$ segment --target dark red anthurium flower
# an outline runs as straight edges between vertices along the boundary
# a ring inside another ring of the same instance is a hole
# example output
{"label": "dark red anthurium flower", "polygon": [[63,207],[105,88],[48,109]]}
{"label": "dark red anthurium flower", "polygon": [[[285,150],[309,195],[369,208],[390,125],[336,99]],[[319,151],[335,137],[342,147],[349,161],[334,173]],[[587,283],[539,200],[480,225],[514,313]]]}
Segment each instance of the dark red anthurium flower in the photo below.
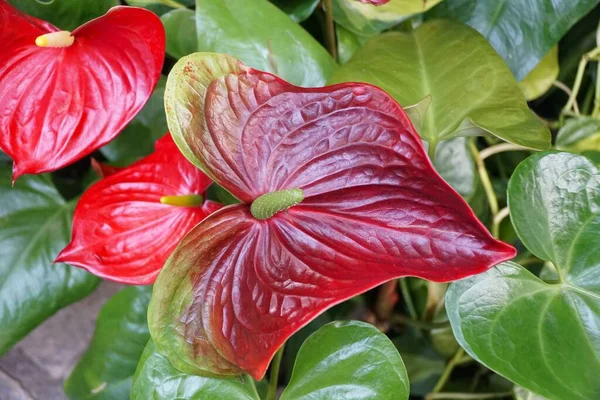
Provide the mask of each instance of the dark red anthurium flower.
{"label": "dark red anthurium flower", "polygon": [[218,210],[190,231],[170,257],[156,282],[149,310],[150,331],[157,345],[178,369],[192,373],[233,375],[246,372],[261,380],[274,353],[288,337],[328,308],[396,277],[415,276],[438,282],[451,281],[482,272],[515,256],[515,248],[494,239],[476,218],[463,199],[435,172],[407,115],[393,99],[379,88],[361,83],[347,83],[321,88],[300,88],[267,73],[252,69],[225,55],[198,53],[182,58],[170,73],[164,96],[171,134],[184,154],[243,203]]}
{"label": "dark red anthurium flower", "polygon": [[86,23],[72,32],[62,31],[48,23],[23,14],[4,0],[0,0],[0,130],[0,148],[14,160],[13,180],[22,174],[54,171],[92,152],[113,139],[138,112],[148,99],[159,79],[165,52],[165,34],[160,19],[150,11],[131,7],[114,7],[103,16]]}
{"label": "dark red anthurium flower", "polygon": [[119,169],[101,166],[101,171],[104,178],[93,185],[83,194],[75,209],[72,240],[55,260],[83,268],[97,275],[114,281],[131,284],[152,284],[170,254],[185,234],[208,215],[221,208],[220,204],[208,200],[204,201],[202,196],[212,181],[183,157],[168,135],[158,141],[154,153],[126,168]]}

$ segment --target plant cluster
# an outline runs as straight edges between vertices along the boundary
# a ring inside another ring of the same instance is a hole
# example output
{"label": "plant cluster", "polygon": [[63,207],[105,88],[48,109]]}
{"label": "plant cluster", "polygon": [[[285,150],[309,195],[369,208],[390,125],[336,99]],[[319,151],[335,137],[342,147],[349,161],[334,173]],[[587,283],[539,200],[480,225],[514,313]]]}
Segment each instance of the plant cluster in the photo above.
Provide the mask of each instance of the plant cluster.
{"label": "plant cluster", "polygon": [[600,235],[600,37],[598,0],[510,0],[499,2],[464,0],[165,0],[0,0],[0,355],[56,311],[90,294],[103,278],[128,285],[108,301],[100,313],[92,342],[66,381],[64,390],[70,399],[426,399],[535,399],[594,400],[600,398]]}

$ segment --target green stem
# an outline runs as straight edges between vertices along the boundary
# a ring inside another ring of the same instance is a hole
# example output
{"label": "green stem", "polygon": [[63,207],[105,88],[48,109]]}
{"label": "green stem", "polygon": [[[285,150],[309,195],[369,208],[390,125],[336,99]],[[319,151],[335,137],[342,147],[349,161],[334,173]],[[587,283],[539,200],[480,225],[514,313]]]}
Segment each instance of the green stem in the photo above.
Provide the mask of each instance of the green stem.
{"label": "green stem", "polygon": [[444,399],[451,400],[483,400],[505,398],[512,398],[513,395],[512,392],[486,393],[431,393],[425,396],[425,400],[440,400]]}
{"label": "green stem", "polygon": [[493,155],[504,152],[511,151],[530,151],[532,150],[521,146],[510,143],[500,143],[502,144],[497,144],[486,148],[480,152],[480,156],[483,161]]}
{"label": "green stem", "polygon": [[598,47],[583,55],[580,61],[577,72],[573,87],[568,101],[564,107],[562,111],[563,114],[568,111],[572,111],[574,104],[576,101],[583,79],[586,67],[589,61],[596,61],[600,55],[600,47]]}
{"label": "green stem", "polygon": [[498,238],[499,237],[500,225],[504,218],[506,218],[510,213],[510,211],[508,207],[501,209],[493,218],[491,232],[492,233],[494,237]]}
{"label": "green stem", "polygon": [[271,369],[269,386],[266,398],[266,400],[275,400],[277,392],[280,367],[284,350],[285,345],[284,343],[279,349],[275,355],[271,365]]}
{"label": "green stem", "polygon": [[418,329],[424,330],[428,330],[441,329],[450,327],[450,321],[438,322],[433,322],[429,323],[424,321],[416,320],[400,314],[399,314],[392,317],[391,321],[394,323],[411,326]]}
{"label": "green stem", "polygon": [[463,357],[465,353],[463,348],[461,346],[448,363],[440,378],[431,393],[426,396],[426,399],[432,398],[428,396],[430,396],[434,393],[438,393],[442,390],[450,376],[453,370],[458,363]]}
{"label": "green stem", "polygon": [[493,218],[498,214],[499,209],[497,197],[495,193],[488,173],[485,166],[483,159],[482,159],[475,143],[473,140],[469,140],[469,145],[471,152],[475,160],[482,185],[483,185]]}
{"label": "green stem", "polygon": [[332,0],[321,0],[321,5],[324,10],[325,14],[325,35],[326,45],[329,52],[336,62],[338,58],[337,53],[336,37],[335,28],[335,24],[333,16]]}
{"label": "green stem", "polygon": [[428,147],[428,155],[432,163],[434,163],[435,159],[437,144],[437,142],[435,141],[430,141]]}
{"label": "green stem", "polygon": [[400,287],[403,299],[404,299],[409,314],[414,321],[419,319],[417,311],[411,296],[409,287],[408,286],[407,278],[400,278]]}

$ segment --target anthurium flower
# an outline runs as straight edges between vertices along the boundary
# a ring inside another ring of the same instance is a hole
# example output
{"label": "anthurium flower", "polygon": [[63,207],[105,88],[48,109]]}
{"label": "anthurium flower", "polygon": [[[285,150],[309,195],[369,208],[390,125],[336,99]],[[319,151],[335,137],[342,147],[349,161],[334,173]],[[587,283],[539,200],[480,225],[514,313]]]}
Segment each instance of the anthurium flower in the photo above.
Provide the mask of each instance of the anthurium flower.
{"label": "anthurium flower", "polygon": [[147,101],[158,81],[163,63],[165,47],[165,34],[160,19],[150,11],[131,7],[114,7],[103,16],[86,23],[72,32],[62,31],[48,23],[26,15],[14,8],[5,0],[0,0],[0,123],[0,148],[14,160],[13,179],[25,173],[38,173],[56,170],[92,152],[114,138],[136,114]]}
{"label": "anthurium flower", "polygon": [[101,277],[120,282],[132,284],[149,284],[153,282],[169,255],[186,233],[208,215],[221,208],[220,204],[203,199],[203,194],[212,182],[207,176],[191,164],[182,156],[169,135],[157,141],[154,153],[126,168],[118,169],[100,166],[104,178],[92,185],[83,195],[76,206],[73,223],[73,238],[67,247],[61,252],[56,261],[81,267]]}
{"label": "anthurium flower", "polygon": [[165,101],[169,125],[176,143],[189,159],[243,203],[218,210],[190,231],[172,254],[156,281],[149,311],[150,332],[159,349],[177,368],[191,373],[229,375],[247,373],[261,380],[274,353],[288,337],[328,308],[391,279],[410,275],[440,282],[451,281],[482,272],[516,254],[514,248],[493,238],[476,218],[463,199],[436,173],[412,124],[400,105],[379,88],[361,83],[347,83],[321,88],[300,88],[267,73],[252,69],[225,55],[198,53],[180,59],[168,78]]}

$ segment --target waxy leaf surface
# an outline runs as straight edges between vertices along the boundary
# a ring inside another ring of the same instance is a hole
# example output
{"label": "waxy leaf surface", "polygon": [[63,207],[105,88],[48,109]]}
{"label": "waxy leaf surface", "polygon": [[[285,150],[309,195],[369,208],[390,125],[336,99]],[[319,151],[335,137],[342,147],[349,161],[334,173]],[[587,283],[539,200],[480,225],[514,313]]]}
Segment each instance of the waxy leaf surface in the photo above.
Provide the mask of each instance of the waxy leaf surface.
{"label": "waxy leaf surface", "polygon": [[138,112],[150,96],[159,78],[164,56],[164,30],[157,16],[147,10],[125,7],[114,7],[106,14],[81,26],[73,31],[74,43],[67,47],[40,47],[35,44],[37,36],[58,31],[54,26],[21,13],[4,0],[0,0],[0,103],[3,107],[0,113],[0,148],[14,160],[13,174],[15,178],[23,174],[52,171],[67,165],[100,147],[115,137]]}
{"label": "waxy leaf surface", "polygon": [[407,400],[409,396],[409,382],[405,366],[394,344],[373,325],[357,321],[333,322],[322,327],[304,342],[297,356],[290,382],[281,396],[281,400],[342,400],[351,398],[357,400],[377,399],[384,400]]}
{"label": "waxy leaf surface", "polygon": [[428,13],[428,17],[435,18],[453,19],[469,25],[485,36],[510,68],[517,80],[523,79],[558,42],[574,24],[598,4],[598,0],[512,0],[490,1],[455,0],[446,0]]}
{"label": "waxy leaf surface", "polygon": [[481,35],[469,27],[450,21],[433,21],[422,25],[411,33],[389,32],[371,39],[354,56],[351,61],[340,68],[330,79],[331,83],[362,81],[379,86],[395,98],[404,108],[419,103],[430,95],[431,102],[425,114],[418,133],[433,146],[439,141],[459,136],[494,135],[506,141],[530,148],[545,149],[550,146],[550,133],[540,120],[531,112],[517,83],[500,57]]}
{"label": "waxy leaf surface", "polygon": [[558,46],[554,46],[548,53],[519,83],[526,99],[529,101],[536,99],[546,93],[552,86],[553,82],[557,80],[559,73]]}
{"label": "waxy leaf surface", "polygon": [[65,202],[47,175],[24,178],[11,187],[11,168],[3,165],[0,170],[0,354],[2,354],[39,324],[58,310],[84,297],[93,291],[99,280],[91,274],[64,264],[52,264],[54,258],[69,240],[72,215],[74,204]]}
{"label": "waxy leaf surface", "polygon": [[62,30],[72,30],[92,19],[99,17],[105,13],[112,7],[119,5],[119,0],[95,0],[91,1],[71,0],[8,0],[12,5],[29,15],[48,22]]}
{"label": "waxy leaf surface", "polygon": [[[237,374],[245,371],[260,380],[277,348],[292,334],[328,308],[393,278],[411,275],[437,281],[448,281],[485,271],[493,265],[514,257],[514,248],[492,238],[458,194],[436,174],[408,117],[391,97],[374,86],[353,83],[313,89],[296,87],[270,74],[252,69],[225,55],[197,53],[180,60],[168,78],[166,93],[167,119],[175,139],[186,155],[243,203],[229,206],[208,217],[188,234],[173,253],[157,281],[148,315],[152,336],[156,344],[179,370],[197,373]],[[304,201],[265,220],[256,220],[249,207],[259,196],[292,189],[303,191]]]}
{"label": "waxy leaf surface", "polygon": [[196,0],[196,15],[198,51],[223,53],[235,57],[251,67],[271,72],[295,84],[303,86],[322,86],[337,66],[329,53],[311,35],[268,0]]}
{"label": "waxy leaf surface", "polygon": [[147,309],[152,290],[152,286],[130,286],[118,292],[106,302],[99,314],[94,335],[91,342],[90,346],[79,361],[65,383],[65,392],[70,399],[77,400],[81,399],[92,400],[129,400],[133,378],[139,360],[150,337],[147,325]]}
{"label": "waxy leaf surface", "polygon": [[559,131],[556,138],[556,148],[562,150],[579,153],[589,151],[600,150],[600,119],[586,116],[578,117],[567,120],[565,124]]}
{"label": "waxy leaf surface", "polygon": [[352,32],[359,35],[369,37],[377,34],[382,31],[390,28],[415,14],[424,12],[443,0],[350,0],[333,0],[333,11],[335,22]]}
{"label": "waxy leaf surface", "polygon": [[170,362],[168,358],[160,353],[151,339],[150,339],[140,359],[135,375],[131,396],[131,400],[171,400],[175,399],[198,400],[260,400],[254,382],[248,375],[241,378],[223,378],[205,377],[183,373],[175,368]]}
{"label": "waxy leaf surface", "polygon": [[155,153],[97,182],[84,193],[75,210],[72,241],[61,253],[56,260],[84,268],[99,276],[123,283],[140,284],[152,283],[171,252],[186,233],[208,215],[221,207],[217,202],[205,201],[201,205],[179,206],[160,203],[163,196],[203,195],[212,181],[185,159],[174,144],[169,134],[157,142]]}
{"label": "waxy leaf surface", "polygon": [[293,21],[300,23],[309,18],[318,6],[321,0],[269,0],[287,14],[288,14]]}
{"label": "waxy leaf surface", "polygon": [[523,243],[536,257],[553,263],[558,273],[558,282],[548,284],[517,264],[505,263],[481,275],[452,284],[446,298],[448,313],[456,338],[469,354],[490,368],[525,388],[552,399],[600,399],[600,335],[600,253],[597,246],[600,241],[600,171],[585,157],[567,153],[546,152],[533,155],[519,165],[509,183],[508,199],[513,225]]}

